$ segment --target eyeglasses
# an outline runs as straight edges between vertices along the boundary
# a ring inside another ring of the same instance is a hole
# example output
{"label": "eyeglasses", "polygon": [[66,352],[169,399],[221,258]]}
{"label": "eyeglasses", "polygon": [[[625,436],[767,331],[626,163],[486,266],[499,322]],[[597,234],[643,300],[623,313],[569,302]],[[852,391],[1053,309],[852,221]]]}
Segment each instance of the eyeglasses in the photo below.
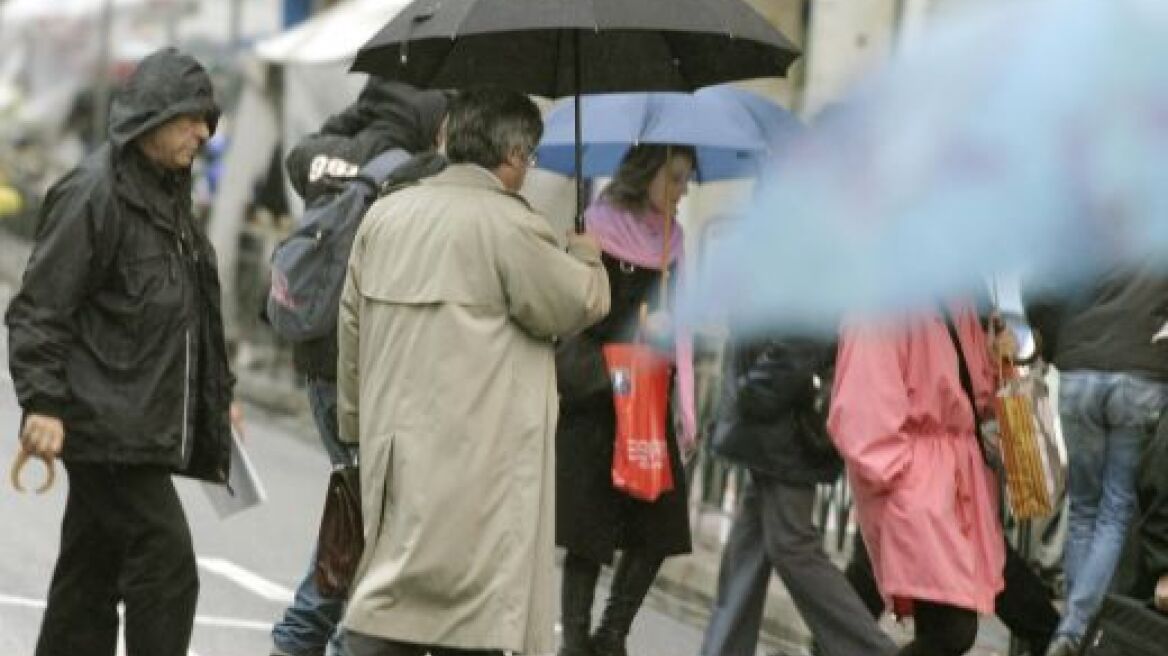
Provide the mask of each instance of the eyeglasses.
{"label": "eyeglasses", "polygon": [[[536,152],[534,149],[525,153],[517,148],[512,151],[512,157],[518,155],[528,168],[536,166],[538,159]],[[512,159],[511,162],[516,161]]]}

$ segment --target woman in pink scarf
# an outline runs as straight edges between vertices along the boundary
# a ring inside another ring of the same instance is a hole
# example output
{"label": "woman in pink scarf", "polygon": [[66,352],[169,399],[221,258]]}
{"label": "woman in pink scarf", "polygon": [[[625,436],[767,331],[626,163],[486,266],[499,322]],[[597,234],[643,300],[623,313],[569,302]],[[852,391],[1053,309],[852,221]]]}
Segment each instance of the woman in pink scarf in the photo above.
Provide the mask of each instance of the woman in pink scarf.
{"label": "woman in pink scarf", "polygon": [[[559,656],[626,656],[625,640],[634,618],[665,557],[691,551],[682,454],[693,448],[695,434],[692,347],[687,335],[671,336],[671,321],[660,297],[663,269],[676,272],[683,253],[682,231],[673,220],[697,160],[692,147],[642,144],[632,148],[598,202],[586,211],[586,229],[599,242],[610,283],[612,308],[608,317],[582,334],[562,342],[557,357],[562,409],[557,430],[557,545],[567,548],[562,589],[563,646]],[[635,341],[643,303],[652,311],[641,330],[645,340],[675,353],[675,397],[681,421],[680,435],[670,434],[669,449],[674,488],[651,503],[635,500],[614,489],[611,478],[615,425],[612,391],[601,353],[604,343]],[[615,567],[609,600],[598,628],[591,634],[593,596],[601,565],[611,563],[616,550],[623,551]]]}

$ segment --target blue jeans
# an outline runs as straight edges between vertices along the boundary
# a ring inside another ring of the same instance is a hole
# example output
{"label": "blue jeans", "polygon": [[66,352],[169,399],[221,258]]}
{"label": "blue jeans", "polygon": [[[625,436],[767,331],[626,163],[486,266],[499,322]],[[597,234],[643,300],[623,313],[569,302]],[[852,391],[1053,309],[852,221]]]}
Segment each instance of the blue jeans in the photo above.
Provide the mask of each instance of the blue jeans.
{"label": "blue jeans", "polygon": [[[345,608],[345,600],[325,598],[318,592],[312,577],[315,556],[314,552],[306,575],[296,590],[294,602],[286,611],[282,619],[272,629],[272,639],[278,650],[294,656],[317,656],[339,654],[339,624]],[[333,467],[352,463],[351,447],[341,442],[338,436],[337,409],[337,392],[335,382],[313,379],[308,382],[309,402],[322,444]]]}
{"label": "blue jeans", "polygon": [[1109,587],[1120,557],[1136,504],[1135,481],[1142,449],[1168,399],[1168,385],[1132,374],[1081,370],[1062,373],[1060,384],[1060,413],[1069,462],[1068,492],[1070,501],[1069,527],[1064,562],[1067,584],[1067,610],[1056,635],[1081,637]]}

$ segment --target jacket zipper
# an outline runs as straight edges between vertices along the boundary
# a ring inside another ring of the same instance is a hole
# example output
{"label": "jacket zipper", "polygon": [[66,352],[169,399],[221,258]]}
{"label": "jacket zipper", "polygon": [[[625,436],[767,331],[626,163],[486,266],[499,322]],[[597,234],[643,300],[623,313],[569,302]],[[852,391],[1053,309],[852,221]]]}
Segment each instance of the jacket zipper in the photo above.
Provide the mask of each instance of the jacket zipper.
{"label": "jacket zipper", "polygon": [[184,358],[185,364],[184,369],[182,433],[181,433],[180,456],[185,465],[187,457],[187,445],[189,434],[189,409],[191,362],[191,339],[190,330],[185,331],[185,339]]}

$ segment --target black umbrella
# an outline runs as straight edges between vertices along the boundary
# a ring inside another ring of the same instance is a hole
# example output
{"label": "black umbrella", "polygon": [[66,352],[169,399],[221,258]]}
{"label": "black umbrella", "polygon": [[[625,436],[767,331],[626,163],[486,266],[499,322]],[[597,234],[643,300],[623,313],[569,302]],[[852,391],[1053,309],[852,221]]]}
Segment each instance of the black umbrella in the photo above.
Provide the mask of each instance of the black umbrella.
{"label": "black umbrella", "polygon": [[[739,79],[782,76],[799,53],[796,47],[742,0],[417,0],[408,5],[360,50],[351,69],[427,87],[453,88],[492,83],[530,94],[549,97],[623,91],[690,91],[705,86]],[[579,227],[583,188],[578,182],[577,223]],[[581,125],[577,114],[576,133],[579,145]]]}

